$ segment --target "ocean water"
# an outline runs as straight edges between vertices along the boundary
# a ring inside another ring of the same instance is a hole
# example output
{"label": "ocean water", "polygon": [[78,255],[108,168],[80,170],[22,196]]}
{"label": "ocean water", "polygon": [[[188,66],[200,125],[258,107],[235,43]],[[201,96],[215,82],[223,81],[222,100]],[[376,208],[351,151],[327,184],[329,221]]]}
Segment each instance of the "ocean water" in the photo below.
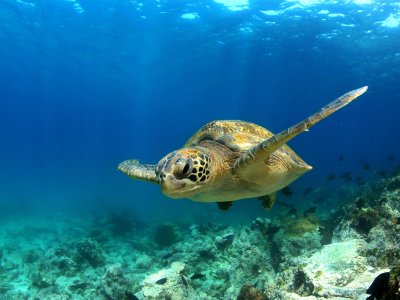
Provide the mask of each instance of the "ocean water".
{"label": "ocean water", "polygon": [[[348,194],[359,187],[355,179],[360,175],[363,181],[372,182],[380,179],[385,171],[389,173],[400,164],[400,103],[400,6],[398,1],[382,0],[289,0],[285,1],[217,0],[192,1],[162,0],[137,1],[133,0],[0,0],[0,217],[4,219],[45,216],[91,215],[125,211],[148,223],[184,221],[189,223],[215,221],[228,224],[239,223],[247,224],[257,217],[271,217],[285,209],[279,202],[303,209],[317,205],[319,211],[328,211],[342,204]],[[131,180],[116,169],[119,162],[132,158],[154,165],[167,153],[179,148],[203,125],[212,120],[237,119],[256,123],[274,132],[279,132],[307,117],[343,93],[366,85],[370,86],[368,91],[356,101],[288,143],[314,169],[290,185],[293,195],[288,196],[278,193],[278,203],[272,211],[264,211],[256,199],[237,201],[228,212],[220,212],[215,203],[197,203],[186,199],[176,200],[165,198],[156,185]],[[352,172],[353,181],[346,181],[338,178],[345,172]],[[303,196],[306,188],[313,188],[313,193]],[[330,173],[337,177],[331,181],[325,179]]]}

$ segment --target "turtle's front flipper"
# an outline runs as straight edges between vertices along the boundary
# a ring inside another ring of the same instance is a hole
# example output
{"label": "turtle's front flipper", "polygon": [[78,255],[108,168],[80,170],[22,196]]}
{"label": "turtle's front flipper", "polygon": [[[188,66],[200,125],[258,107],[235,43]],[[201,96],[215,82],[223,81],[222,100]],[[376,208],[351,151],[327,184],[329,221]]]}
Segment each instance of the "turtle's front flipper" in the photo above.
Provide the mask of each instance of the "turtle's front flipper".
{"label": "turtle's front flipper", "polygon": [[291,127],[260,143],[242,154],[236,161],[234,165],[234,170],[237,171],[249,164],[259,161],[264,161],[272,153],[296,136],[301,133],[308,130],[311,127],[333,113],[351,102],[366,91],[368,87],[366,86],[346,93],[324,107],[318,112],[304,120]]}
{"label": "turtle's front flipper", "polygon": [[157,183],[157,179],[155,171],[155,165],[148,165],[140,164],[138,160],[126,160],[118,165],[118,169],[133,179],[136,179],[148,181],[155,183]]}

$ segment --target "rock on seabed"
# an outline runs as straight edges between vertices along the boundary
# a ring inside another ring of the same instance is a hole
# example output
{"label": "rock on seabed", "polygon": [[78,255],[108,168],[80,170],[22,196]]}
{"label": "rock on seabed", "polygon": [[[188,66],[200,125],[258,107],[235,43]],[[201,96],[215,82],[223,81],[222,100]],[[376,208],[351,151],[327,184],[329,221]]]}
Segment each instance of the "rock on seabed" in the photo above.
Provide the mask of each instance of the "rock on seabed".
{"label": "rock on seabed", "polygon": [[369,285],[378,274],[387,270],[381,270],[377,272],[371,267],[368,266],[366,257],[361,255],[362,250],[365,246],[365,241],[356,239],[347,241],[334,243],[324,246],[319,252],[315,253],[306,261],[306,265],[303,270],[314,286],[314,293],[319,296],[331,298],[339,295],[343,297],[354,299],[365,299],[365,287]]}

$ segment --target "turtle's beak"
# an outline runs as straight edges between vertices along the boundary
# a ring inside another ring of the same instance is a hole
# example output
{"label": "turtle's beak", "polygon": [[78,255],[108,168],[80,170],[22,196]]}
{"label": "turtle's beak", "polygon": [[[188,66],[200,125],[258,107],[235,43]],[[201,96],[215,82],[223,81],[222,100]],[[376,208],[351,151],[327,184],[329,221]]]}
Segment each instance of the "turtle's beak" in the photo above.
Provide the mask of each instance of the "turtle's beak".
{"label": "turtle's beak", "polygon": [[163,194],[169,197],[174,198],[181,198],[183,197],[179,195],[179,191],[186,186],[186,183],[182,180],[177,180],[173,175],[169,174],[160,174],[159,181],[160,186]]}

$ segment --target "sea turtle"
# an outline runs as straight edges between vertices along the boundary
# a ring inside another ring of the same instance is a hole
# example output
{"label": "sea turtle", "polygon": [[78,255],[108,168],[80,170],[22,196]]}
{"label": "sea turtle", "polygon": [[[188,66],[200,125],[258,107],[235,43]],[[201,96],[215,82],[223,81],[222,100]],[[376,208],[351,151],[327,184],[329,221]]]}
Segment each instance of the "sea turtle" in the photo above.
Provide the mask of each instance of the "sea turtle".
{"label": "sea turtle", "polygon": [[188,198],[195,201],[204,202],[217,202],[220,209],[226,210],[232,205],[232,201],[247,198],[259,197],[265,208],[271,208],[275,201],[275,193],[288,185],[312,168],[299,157],[286,143],[290,140],[349,103],[362,94],[367,90],[366,86],[347,93],[338,98],[308,118],[285,130],[275,135],[261,126],[246,121],[213,121],[205,125],[192,136],[181,149],[169,153],[155,165],[141,164],[136,160],[127,160],[119,164],[118,169],[132,178],[153,182],[160,185],[163,193],[167,196],[173,198]]}

